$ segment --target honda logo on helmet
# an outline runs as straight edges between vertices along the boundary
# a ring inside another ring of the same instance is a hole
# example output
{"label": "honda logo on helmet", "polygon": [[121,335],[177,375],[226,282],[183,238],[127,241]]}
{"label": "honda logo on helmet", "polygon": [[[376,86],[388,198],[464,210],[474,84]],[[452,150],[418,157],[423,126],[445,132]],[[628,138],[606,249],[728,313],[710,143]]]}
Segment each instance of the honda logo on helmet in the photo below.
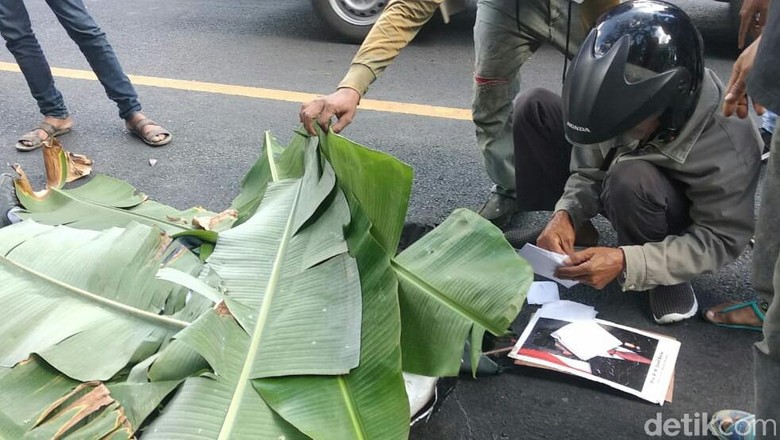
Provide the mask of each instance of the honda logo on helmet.
{"label": "honda logo on helmet", "polygon": [[568,127],[574,130],[581,132],[590,133],[591,131],[589,128],[585,127],[578,126],[567,121],[566,124]]}

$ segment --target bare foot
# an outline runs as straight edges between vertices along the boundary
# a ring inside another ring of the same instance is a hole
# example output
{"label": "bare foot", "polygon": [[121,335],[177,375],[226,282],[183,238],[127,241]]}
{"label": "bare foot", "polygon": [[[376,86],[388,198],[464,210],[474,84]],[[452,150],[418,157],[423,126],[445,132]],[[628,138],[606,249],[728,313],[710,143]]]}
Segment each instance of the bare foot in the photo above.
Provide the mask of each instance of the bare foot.
{"label": "bare foot", "polygon": [[[17,149],[24,150],[32,150],[41,146],[43,141],[47,140],[49,137],[49,133],[41,128],[37,128],[21,136],[17,144]],[[64,118],[58,118],[51,116],[45,116],[42,122],[43,123],[50,125],[54,128],[54,132],[69,131],[73,125],[73,120],[71,116],[68,116]]]}
{"label": "bare foot", "polygon": [[170,133],[163,133],[164,129],[161,125],[154,123],[147,124],[135,129],[137,127],[138,123],[148,118],[140,112],[136,112],[131,117],[126,120],[126,128],[132,132],[135,131],[137,135],[141,136],[146,143],[157,144],[164,145],[160,143],[171,137]]}
{"label": "bare foot", "polygon": [[[748,303],[736,302],[729,302],[714,306],[704,312],[704,319],[710,322],[718,324],[736,325],[740,325],[759,328],[763,325],[763,321],[753,308]],[[757,306],[762,313],[766,313],[767,303],[762,301],[758,301]],[[745,304],[744,307],[733,308],[731,311],[722,311],[738,304]]]}

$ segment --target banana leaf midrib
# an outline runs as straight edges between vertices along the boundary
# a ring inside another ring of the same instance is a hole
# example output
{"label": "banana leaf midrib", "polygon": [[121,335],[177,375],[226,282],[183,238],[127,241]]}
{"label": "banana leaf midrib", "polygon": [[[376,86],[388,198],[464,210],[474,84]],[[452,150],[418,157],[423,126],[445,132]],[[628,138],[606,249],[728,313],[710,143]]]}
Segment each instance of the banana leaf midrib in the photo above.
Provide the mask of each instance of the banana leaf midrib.
{"label": "banana leaf midrib", "polygon": [[268,148],[265,148],[265,154],[267,155],[271,177],[273,182],[279,182],[279,173],[276,162],[274,156],[274,152],[271,146],[273,142],[270,132],[266,130],[265,135],[265,144]]}
{"label": "banana leaf midrib", "polygon": [[288,246],[294,234],[293,228],[295,216],[300,200],[303,185],[299,182],[291,207],[271,272],[267,286],[263,294],[263,298],[244,362],[236,387],[219,434],[218,440],[229,440],[239,412],[243,395],[250,384],[250,375],[265,327],[281,272]]}
{"label": "banana leaf midrib", "polygon": [[355,402],[349,389],[349,385],[344,376],[339,376],[337,380],[339,387],[344,399],[347,409],[349,415],[354,428],[354,433],[358,436],[355,440],[367,440],[366,432],[363,426],[362,418],[358,416],[358,412],[355,406]]}
{"label": "banana leaf midrib", "polygon": [[23,274],[37,278],[67,291],[77,298],[95,303],[108,308],[119,311],[131,316],[153,322],[157,324],[180,329],[186,328],[190,323],[166,316],[160,315],[118,302],[62,282],[28,267],[18,263],[3,255],[0,255],[0,263],[4,264],[23,273]]}
{"label": "banana leaf midrib", "polygon": [[435,288],[416,275],[393,258],[390,265],[394,270],[399,278],[403,278],[416,286],[422,291],[439,302],[468,320],[477,324],[488,330],[494,334],[502,334],[507,330],[503,328],[498,328],[488,321],[481,319],[478,314],[459,306],[457,303],[443,295]]}
{"label": "banana leaf midrib", "polygon": [[123,208],[119,208],[112,206],[108,206],[88,199],[78,198],[71,195],[67,192],[57,188],[52,188],[52,190],[70,200],[114,212],[119,212],[134,217],[146,220],[155,223],[163,224],[185,231],[193,230],[191,228],[143,214],[138,213],[133,211],[132,208],[127,209]]}

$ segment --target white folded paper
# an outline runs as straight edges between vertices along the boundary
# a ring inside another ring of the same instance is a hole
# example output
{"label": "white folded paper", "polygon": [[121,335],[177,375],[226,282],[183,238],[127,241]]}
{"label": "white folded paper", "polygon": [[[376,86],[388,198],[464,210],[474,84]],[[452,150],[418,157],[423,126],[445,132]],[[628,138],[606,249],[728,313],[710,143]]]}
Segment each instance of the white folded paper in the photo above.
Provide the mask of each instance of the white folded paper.
{"label": "white folded paper", "polygon": [[537,313],[539,317],[571,322],[582,321],[588,321],[594,319],[598,313],[594,307],[571,301],[565,300],[548,303],[542,306]]}
{"label": "white folded paper", "polygon": [[568,257],[564,254],[554,253],[531,244],[527,243],[517,252],[520,256],[526,259],[533,268],[534,272],[539,275],[552,280],[568,288],[569,288],[579,283],[577,281],[569,280],[563,280],[555,277],[554,273],[557,268],[564,265],[563,261]]}
{"label": "white folded paper", "polygon": [[560,297],[558,285],[555,282],[543,281],[541,282],[533,282],[528,292],[527,299],[529,305],[541,305],[553,302],[559,301]]}
{"label": "white folded paper", "polygon": [[594,357],[602,355],[606,356],[608,351],[621,345],[621,341],[599,325],[594,319],[590,321],[584,321],[574,322],[563,327],[552,333],[551,336],[555,339],[569,351],[583,361],[587,361]]}

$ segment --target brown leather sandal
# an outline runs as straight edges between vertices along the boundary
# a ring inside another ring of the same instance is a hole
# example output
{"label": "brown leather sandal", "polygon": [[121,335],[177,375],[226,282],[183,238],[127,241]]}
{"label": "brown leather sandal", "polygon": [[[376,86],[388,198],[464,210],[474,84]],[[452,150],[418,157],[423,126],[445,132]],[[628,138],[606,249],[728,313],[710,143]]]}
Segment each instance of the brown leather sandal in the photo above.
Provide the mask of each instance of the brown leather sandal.
{"label": "brown leather sandal", "polygon": [[[38,127],[26,133],[19,138],[15,146],[16,149],[20,151],[32,151],[43,146],[44,141],[53,137],[57,137],[69,133],[72,129],[69,127],[59,129],[52,125],[46,122],[41,122]],[[44,139],[39,135],[38,130],[40,130],[46,133],[48,137]]]}
{"label": "brown leather sandal", "polygon": [[[172,134],[159,124],[148,118],[145,118],[140,120],[132,126],[126,126],[129,132],[139,137],[146,144],[153,147],[159,147],[168,144],[172,139]],[[152,130],[145,134],[143,128],[147,126],[156,126],[157,128]],[[152,141],[151,139],[158,135],[163,135],[164,137],[158,141]]]}

